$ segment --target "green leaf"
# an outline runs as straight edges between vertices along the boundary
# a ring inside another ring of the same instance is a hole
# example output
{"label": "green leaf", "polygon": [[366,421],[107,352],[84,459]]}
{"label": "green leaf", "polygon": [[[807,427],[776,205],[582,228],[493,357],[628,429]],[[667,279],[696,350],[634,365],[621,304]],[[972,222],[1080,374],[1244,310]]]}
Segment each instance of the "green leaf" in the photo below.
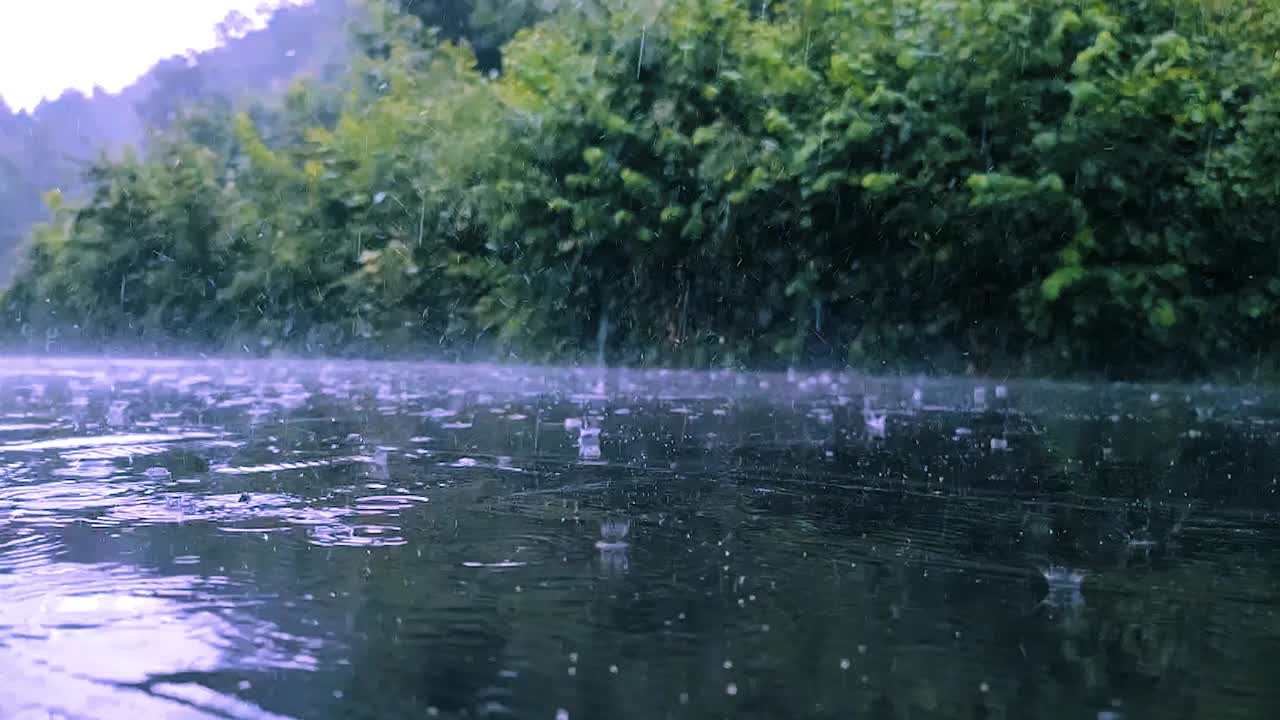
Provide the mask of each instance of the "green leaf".
{"label": "green leaf", "polygon": [[1173,326],[1177,321],[1177,313],[1172,303],[1167,299],[1161,298],[1154,305],[1149,313],[1149,317],[1152,324],[1157,327],[1163,329],[1167,329]]}
{"label": "green leaf", "polygon": [[1041,284],[1041,294],[1047,301],[1056,301],[1064,291],[1085,277],[1085,270],[1078,266],[1061,267],[1048,276]]}
{"label": "green leaf", "polygon": [[851,178],[849,182],[856,182],[859,186],[868,191],[874,193],[879,193],[884,192],[892,188],[898,183],[899,177],[896,173],[869,173],[858,179]]}

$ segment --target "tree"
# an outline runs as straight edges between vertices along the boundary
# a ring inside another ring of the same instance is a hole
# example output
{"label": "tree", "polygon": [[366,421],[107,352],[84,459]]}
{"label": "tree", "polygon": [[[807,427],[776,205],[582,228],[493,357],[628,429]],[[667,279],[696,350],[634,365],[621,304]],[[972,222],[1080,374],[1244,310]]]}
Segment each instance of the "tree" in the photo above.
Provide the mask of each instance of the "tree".
{"label": "tree", "polygon": [[[516,4],[485,20],[501,36],[548,12],[505,42],[502,74],[476,72],[481,5],[369,1],[357,27],[361,52],[345,85],[297,84],[277,107],[191,111],[153,158],[99,165],[93,198],[39,248],[9,307],[25,317],[44,287],[58,318],[86,317],[109,333],[171,334],[196,311],[164,287],[189,281],[156,257],[185,253],[214,290],[202,319],[211,337],[240,346],[371,353],[426,347],[455,357],[480,350],[527,360],[576,360],[603,350],[613,361],[640,364],[776,366],[801,363],[942,370],[1179,375],[1273,361],[1280,303],[1280,258],[1272,247],[1280,169],[1276,52],[1280,13],[1274,0],[1231,5],[1211,0],[1038,0],[1022,4],[976,0],[797,0],[760,5],[733,0],[601,0],[553,8]],[[209,207],[188,222],[183,207]]]}

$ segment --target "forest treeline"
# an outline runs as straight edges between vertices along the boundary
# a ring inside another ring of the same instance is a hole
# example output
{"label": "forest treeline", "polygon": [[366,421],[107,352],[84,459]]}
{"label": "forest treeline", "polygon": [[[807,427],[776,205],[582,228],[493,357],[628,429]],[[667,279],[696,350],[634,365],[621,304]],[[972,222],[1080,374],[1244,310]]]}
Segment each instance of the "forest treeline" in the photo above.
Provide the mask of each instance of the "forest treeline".
{"label": "forest treeline", "polygon": [[21,274],[0,300],[8,340],[30,349],[137,348],[577,361],[694,366],[850,365],[858,368],[1168,377],[1274,366],[1280,325],[1280,3],[1275,0],[789,0],[588,0],[571,3],[466,4],[368,0],[354,21],[351,69],[341,83],[297,83],[273,112],[245,113],[225,104],[189,113],[141,154],[98,162],[87,172],[88,196],[73,204],[50,195],[51,220],[34,231]]}
{"label": "forest treeline", "polygon": [[[264,14],[274,5],[280,6],[256,26],[253,19],[233,11],[215,29],[222,43],[211,50],[163,59],[134,83],[114,94],[97,87],[88,94],[71,89],[26,111],[14,111],[0,97],[0,288],[10,279],[19,242],[34,224],[50,217],[40,198],[46,191],[57,188],[70,199],[81,199],[88,189],[83,176],[89,165],[104,154],[117,157],[126,147],[145,148],[148,133],[166,129],[191,106],[235,102],[256,115],[255,105],[270,105],[298,76],[308,76],[319,82],[338,82],[343,78],[351,52],[345,24],[349,11],[347,0],[316,0],[300,6],[297,0],[273,0],[262,5]],[[92,57],[74,59],[91,65]]]}

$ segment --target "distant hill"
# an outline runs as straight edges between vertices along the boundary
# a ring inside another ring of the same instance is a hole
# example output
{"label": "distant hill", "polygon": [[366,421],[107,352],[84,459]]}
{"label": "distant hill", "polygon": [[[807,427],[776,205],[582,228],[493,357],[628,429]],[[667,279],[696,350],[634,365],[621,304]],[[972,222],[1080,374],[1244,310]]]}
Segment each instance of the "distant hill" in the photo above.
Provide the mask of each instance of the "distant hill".
{"label": "distant hill", "polygon": [[126,146],[145,147],[146,131],[165,127],[188,105],[210,101],[239,102],[247,96],[281,97],[287,86],[303,75],[324,83],[338,79],[349,65],[350,47],[347,24],[350,12],[347,0],[316,0],[301,5],[286,5],[275,11],[262,29],[251,29],[247,18],[232,14],[219,28],[224,43],[212,50],[164,59],[132,85],[115,94],[98,89],[89,96],[71,89],[55,100],[43,102],[30,112],[15,112],[0,99],[0,287],[10,279],[18,260],[18,248],[31,225],[46,218],[42,195],[55,187],[74,199],[82,187],[81,174],[86,164],[102,153],[117,154]]}

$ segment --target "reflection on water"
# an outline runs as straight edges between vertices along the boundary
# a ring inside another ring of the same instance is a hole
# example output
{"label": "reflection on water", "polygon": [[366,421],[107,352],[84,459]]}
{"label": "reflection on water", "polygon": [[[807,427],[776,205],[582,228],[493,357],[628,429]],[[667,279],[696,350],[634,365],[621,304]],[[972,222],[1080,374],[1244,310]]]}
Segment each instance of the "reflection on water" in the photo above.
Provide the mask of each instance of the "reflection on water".
{"label": "reflection on water", "polygon": [[0,717],[185,718],[482,717],[1268,718],[1280,699],[1272,668],[1280,656],[1280,395],[1260,389],[1066,385],[866,378],[835,373],[770,375],[336,363],[24,360],[0,362]]}

